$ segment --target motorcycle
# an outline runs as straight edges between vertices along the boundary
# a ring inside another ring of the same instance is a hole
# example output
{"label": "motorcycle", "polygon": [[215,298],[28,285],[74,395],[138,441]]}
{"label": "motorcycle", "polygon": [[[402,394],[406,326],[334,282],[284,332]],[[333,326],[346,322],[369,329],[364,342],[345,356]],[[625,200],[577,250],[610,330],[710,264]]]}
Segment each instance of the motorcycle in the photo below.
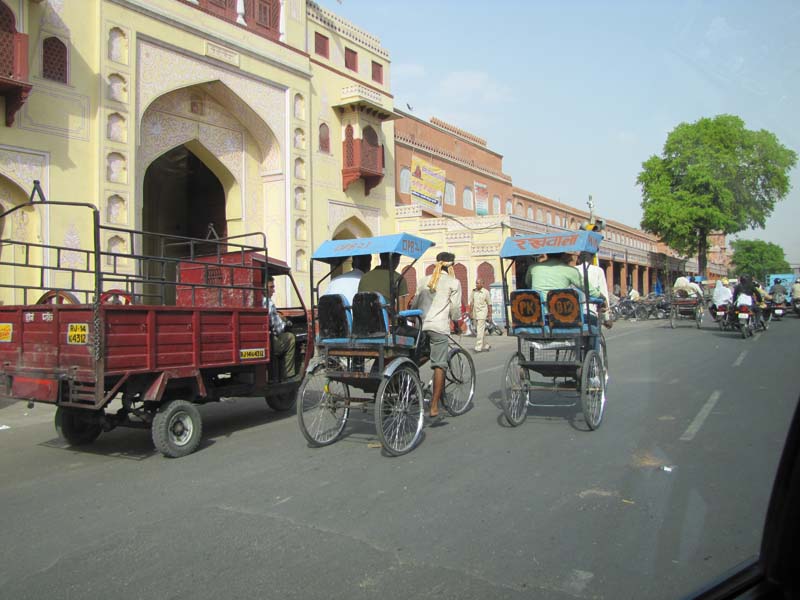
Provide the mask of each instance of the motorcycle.
{"label": "motorcycle", "polygon": [[499,336],[503,334],[503,331],[501,327],[495,324],[491,318],[487,318],[486,321],[485,332],[491,335],[497,335]]}
{"label": "motorcycle", "polygon": [[753,336],[755,327],[755,314],[751,297],[743,295],[739,297],[737,305],[732,310],[731,327],[740,331],[743,339]]}
{"label": "motorcycle", "polygon": [[792,307],[795,313],[799,318],[800,316],[800,297],[797,297],[792,299]]}
{"label": "motorcycle", "polygon": [[768,306],[770,313],[769,321],[780,321],[788,309],[788,307],[785,301],[774,301],[768,302]]}
{"label": "motorcycle", "polygon": [[720,329],[724,330],[728,328],[728,321],[727,317],[730,307],[730,305],[726,303],[718,306],[712,302],[708,306],[709,313],[715,322],[719,325]]}

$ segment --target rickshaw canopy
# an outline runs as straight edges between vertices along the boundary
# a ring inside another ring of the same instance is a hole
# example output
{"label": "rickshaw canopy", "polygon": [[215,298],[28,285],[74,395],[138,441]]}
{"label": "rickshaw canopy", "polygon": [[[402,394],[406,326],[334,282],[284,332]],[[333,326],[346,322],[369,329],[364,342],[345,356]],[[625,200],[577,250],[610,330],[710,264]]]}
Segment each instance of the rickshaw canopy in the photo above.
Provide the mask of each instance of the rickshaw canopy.
{"label": "rickshaw canopy", "polygon": [[431,247],[436,244],[432,241],[405,233],[373,237],[341,240],[329,240],[320,245],[312,256],[313,259],[328,263],[336,263],[341,259],[353,256],[386,253],[394,253],[409,257],[415,260],[419,258]]}
{"label": "rickshaw canopy", "polygon": [[594,254],[598,252],[603,236],[597,232],[581,230],[577,231],[562,232],[508,237],[504,243],[500,253],[500,258],[514,258],[522,256],[528,256],[553,253],[570,253],[589,252]]}

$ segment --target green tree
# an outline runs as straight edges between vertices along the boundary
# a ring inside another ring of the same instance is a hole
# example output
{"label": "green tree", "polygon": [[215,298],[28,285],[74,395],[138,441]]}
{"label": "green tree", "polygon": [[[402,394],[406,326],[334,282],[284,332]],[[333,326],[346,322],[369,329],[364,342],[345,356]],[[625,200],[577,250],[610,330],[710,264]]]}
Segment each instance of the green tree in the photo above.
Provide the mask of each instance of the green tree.
{"label": "green tree", "polygon": [[734,266],[734,273],[738,276],[747,274],[763,281],[769,273],[786,273],[791,272],[791,268],[785,258],[784,250],[777,244],[760,240],[737,240],[730,243],[734,251],[731,260]]}
{"label": "green tree", "polygon": [[657,235],[672,248],[685,255],[698,254],[700,274],[705,274],[707,264],[708,234],[719,231],[730,234],[757,227],[763,228],[777,201],[784,199],[790,190],[789,172],[797,163],[797,154],[781,144],[773,133],[763,130],[755,131],[747,130],[739,116],[720,115],[713,118],[703,118],[694,123],[680,123],[668,136],[661,156],[653,155],[645,162],[636,182],[642,187],[643,229]]}

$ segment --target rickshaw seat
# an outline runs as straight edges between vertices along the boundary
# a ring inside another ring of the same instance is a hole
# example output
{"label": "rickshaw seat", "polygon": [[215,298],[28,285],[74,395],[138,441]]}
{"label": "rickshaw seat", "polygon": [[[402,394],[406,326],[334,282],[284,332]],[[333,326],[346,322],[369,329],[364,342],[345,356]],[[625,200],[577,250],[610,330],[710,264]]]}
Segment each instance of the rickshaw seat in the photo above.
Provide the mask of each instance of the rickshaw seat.
{"label": "rickshaw seat", "polygon": [[510,293],[512,334],[549,335],[549,328],[545,323],[544,303],[540,292],[532,289],[520,289]]}
{"label": "rickshaw seat", "polygon": [[416,341],[413,337],[402,335],[391,336],[389,311],[388,306],[383,296],[377,292],[359,292],[354,296],[352,309],[353,317],[352,335],[354,343],[363,344],[391,344],[395,338],[398,345],[412,347]]}
{"label": "rickshaw seat", "polygon": [[573,336],[577,333],[588,335],[599,335],[599,327],[597,323],[590,324],[586,322],[586,316],[585,295],[580,291],[574,288],[553,289],[547,293],[546,312],[546,319],[553,335],[568,335]]}
{"label": "rickshaw seat", "polygon": [[346,342],[351,335],[352,331],[353,318],[351,306],[347,298],[339,293],[320,296],[318,304],[319,326],[318,339],[324,343]]}

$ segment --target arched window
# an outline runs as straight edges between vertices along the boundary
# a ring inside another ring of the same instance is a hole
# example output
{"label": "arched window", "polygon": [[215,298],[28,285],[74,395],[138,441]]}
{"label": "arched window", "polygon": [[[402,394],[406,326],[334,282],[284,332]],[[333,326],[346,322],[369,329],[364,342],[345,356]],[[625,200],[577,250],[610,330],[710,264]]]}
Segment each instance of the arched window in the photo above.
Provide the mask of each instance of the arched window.
{"label": "arched window", "polygon": [[473,210],[473,192],[471,188],[467,187],[463,189],[462,199],[463,209]]}
{"label": "arched window", "polygon": [[547,212],[546,215],[546,222],[548,225],[552,225],[552,216],[550,212]]}
{"label": "arched window", "polygon": [[493,198],[493,205],[492,210],[493,214],[500,214],[501,210],[501,201],[499,196],[495,195]]}
{"label": "arched window", "polygon": [[295,239],[299,241],[304,241],[306,238],[306,225],[304,219],[298,219],[295,224]]}
{"label": "arched window", "polygon": [[306,270],[306,254],[304,250],[300,249],[296,251],[295,262],[295,270],[301,272]]}
{"label": "arched window", "polygon": [[62,41],[55,37],[44,38],[42,50],[42,76],[45,78],[67,84],[67,47]]}
{"label": "arched window", "polygon": [[536,212],[536,220],[539,222],[543,222],[543,210],[540,208],[538,208]]}
{"label": "arched window", "polygon": [[477,273],[477,278],[482,280],[486,289],[495,281],[494,268],[489,262],[483,262],[478,266]]}
{"label": "arched window", "polygon": [[515,214],[519,216],[524,216],[524,208],[522,202],[518,201],[516,204],[516,212]]}
{"label": "arched window", "polygon": [[532,207],[528,207],[527,212],[527,217],[529,220],[533,220],[534,218],[534,212]]}
{"label": "arched window", "polygon": [[330,131],[328,125],[324,123],[319,125],[319,151],[325,153],[330,153]]}
{"label": "arched window", "polygon": [[404,271],[403,276],[406,282],[408,290],[409,296],[415,295],[417,287],[417,277],[415,268],[411,267]]}
{"label": "arched window", "polygon": [[363,166],[374,171],[378,171],[379,159],[379,144],[378,135],[372,127],[368,126],[363,129],[363,142],[361,146],[361,162]]}
{"label": "arched window", "polygon": [[411,175],[409,167],[402,167],[400,173],[400,193],[406,194],[410,194],[410,179]]}
{"label": "arched window", "polygon": [[456,205],[456,187],[453,182],[447,181],[445,187],[445,203],[449,205]]}

